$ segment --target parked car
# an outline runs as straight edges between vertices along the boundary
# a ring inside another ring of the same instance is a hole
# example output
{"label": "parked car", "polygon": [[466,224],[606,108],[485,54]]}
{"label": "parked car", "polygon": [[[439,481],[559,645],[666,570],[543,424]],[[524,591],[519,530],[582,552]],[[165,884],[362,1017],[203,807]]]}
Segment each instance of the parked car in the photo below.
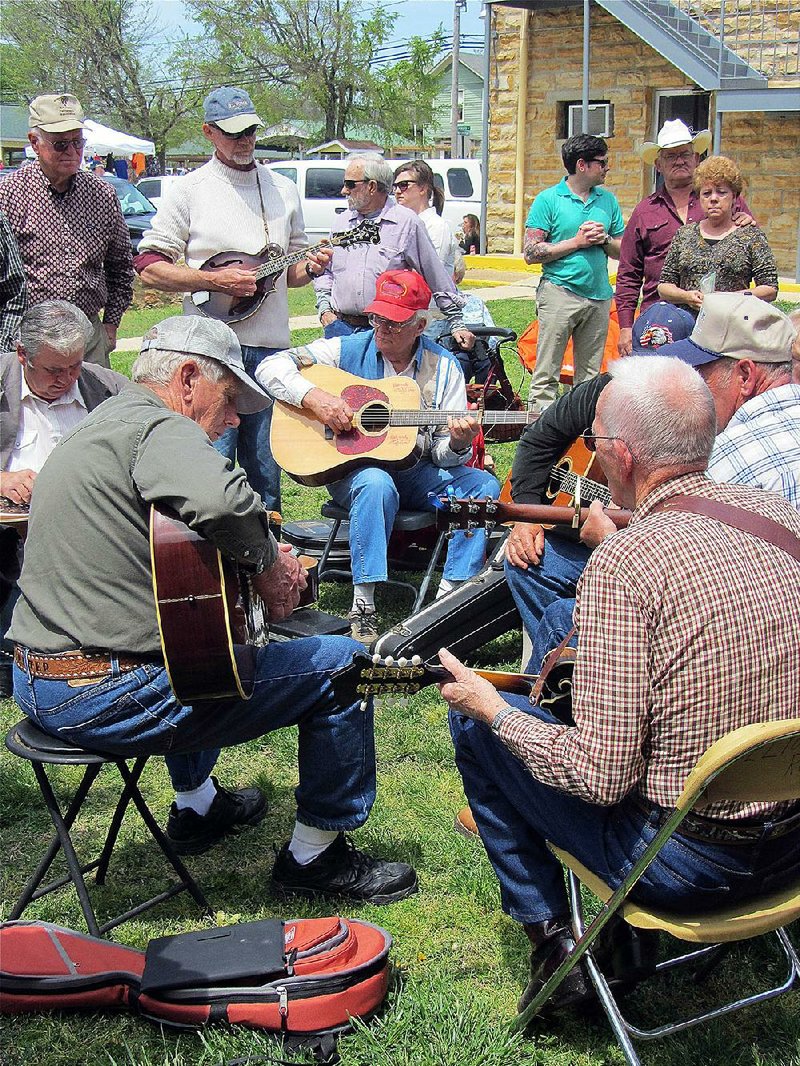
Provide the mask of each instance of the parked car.
{"label": "parked car", "polygon": [[175,175],[164,175],[149,177],[143,177],[137,183],[136,188],[140,190],[151,202],[157,209],[161,199],[170,185],[180,179],[181,175],[173,174]]}
{"label": "parked car", "polygon": [[[308,159],[304,160],[284,160],[268,164],[269,168],[289,178],[297,184],[300,193],[306,230],[310,240],[315,242],[328,235],[336,215],[346,210],[346,199],[340,194],[346,166],[345,160]],[[482,191],[481,165],[478,159],[426,159],[434,173],[434,181],[445,192],[444,218],[448,220],[455,230],[460,230],[464,215],[468,213],[480,214]],[[395,168],[407,160],[386,160]]]}
{"label": "parked car", "polygon": [[111,184],[114,188],[119,201],[129,231],[131,247],[134,255],[137,254],[139,242],[145,231],[151,228],[151,223],[156,211],[155,205],[134,185],[128,181],[109,174],[104,174],[101,179]]}

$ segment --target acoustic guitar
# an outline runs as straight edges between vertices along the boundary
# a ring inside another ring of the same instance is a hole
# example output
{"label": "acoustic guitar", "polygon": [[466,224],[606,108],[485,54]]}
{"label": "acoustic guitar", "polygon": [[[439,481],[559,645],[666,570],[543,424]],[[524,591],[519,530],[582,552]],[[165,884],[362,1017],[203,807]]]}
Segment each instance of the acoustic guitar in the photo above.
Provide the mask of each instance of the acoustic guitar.
{"label": "acoustic guitar", "polygon": [[[590,503],[597,499],[606,507],[611,501],[611,494],[606,483],[605,475],[596,453],[589,450],[583,440],[579,437],[570,445],[552,467],[545,492],[549,501],[556,506],[571,506],[574,502],[576,488],[580,487],[581,501]],[[510,472],[502,486],[499,500],[504,503],[512,504],[512,486]]]}
{"label": "acoustic guitar", "polygon": [[268,629],[262,603],[253,591],[249,577],[221,554],[211,543],[192,530],[167,508],[159,505],[150,509],[150,542],[153,586],[158,624],[165,664],[173,692],[180,703],[190,704],[199,700],[230,698],[248,699],[252,695],[256,648],[268,643]]}
{"label": "acoustic guitar", "polygon": [[14,529],[23,534],[27,528],[29,517],[29,507],[25,504],[17,504],[4,496],[0,496],[0,527],[6,527]]}
{"label": "acoustic guitar", "polygon": [[302,376],[315,386],[343,399],[355,413],[351,430],[337,435],[307,410],[280,402],[275,403],[271,429],[271,449],[276,462],[299,483],[315,486],[338,480],[359,466],[372,465],[400,469],[414,465],[419,456],[418,430],[421,426],[445,426],[449,418],[473,417],[482,424],[530,424],[539,414],[532,412],[481,410],[446,411],[422,408],[419,386],[413,379],[402,375],[378,380],[366,380],[334,367],[316,364],[302,369]]}
{"label": "acoustic guitar", "polygon": [[236,251],[220,252],[206,260],[199,269],[210,272],[231,267],[253,271],[257,290],[250,296],[233,296],[222,292],[196,291],[191,294],[191,300],[202,314],[228,324],[242,321],[256,313],[262,304],[274,291],[278,277],[289,267],[305,259],[310,252],[315,252],[324,247],[346,247],[358,244],[380,243],[379,225],[371,219],[365,219],[354,228],[333,235],[328,239],[311,247],[305,247],[293,253],[285,254],[279,246],[270,243],[258,256]]}

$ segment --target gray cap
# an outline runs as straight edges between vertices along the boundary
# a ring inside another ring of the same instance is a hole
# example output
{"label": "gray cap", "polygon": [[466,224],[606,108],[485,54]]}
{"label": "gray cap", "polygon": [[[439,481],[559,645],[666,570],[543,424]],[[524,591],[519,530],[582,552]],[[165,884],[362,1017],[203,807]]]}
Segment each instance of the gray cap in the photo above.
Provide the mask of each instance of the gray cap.
{"label": "gray cap", "polygon": [[241,382],[237,398],[237,412],[241,414],[251,414],[268,408],[273,401],[248,374],[243,363],[240,343],[234,332],[224,323],[198,315],[170,317],[151,327],[143,337],[140,353],[152,350],[163,352],[179,352],[188,356],[199,355],[216,361],[228,369]]}
{"label": "gray cap", "polygon": [[204,100],[204,122],[213,123],[227,133],[233,134],[241,132],[251,126],[263,124],[248,93],[241,89],[224,86],[213,90]]}

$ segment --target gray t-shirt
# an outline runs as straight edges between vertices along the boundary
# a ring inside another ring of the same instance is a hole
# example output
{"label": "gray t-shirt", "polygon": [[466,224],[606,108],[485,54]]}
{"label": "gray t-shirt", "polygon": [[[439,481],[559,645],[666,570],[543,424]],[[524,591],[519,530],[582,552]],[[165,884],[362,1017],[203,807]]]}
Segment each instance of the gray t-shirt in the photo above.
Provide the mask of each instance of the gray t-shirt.
{"label": "gray t-shirt", "polygon": [[150,561],[149,518],[151,504],[159,502],[170,506],[188,525],[213,543],[224,555],[256,571],[271,566],[278,549],[269,531],[262,502],[249,486],[244,475],[215,450],[201,426],[168,408],[148,389],[134,385],[101,404],[55,448],[35,481],[20,589],[21,597],[14,612],[10,636],[15,642],[41,652],[56,653],[81,648],[147,654],[160,652]]}

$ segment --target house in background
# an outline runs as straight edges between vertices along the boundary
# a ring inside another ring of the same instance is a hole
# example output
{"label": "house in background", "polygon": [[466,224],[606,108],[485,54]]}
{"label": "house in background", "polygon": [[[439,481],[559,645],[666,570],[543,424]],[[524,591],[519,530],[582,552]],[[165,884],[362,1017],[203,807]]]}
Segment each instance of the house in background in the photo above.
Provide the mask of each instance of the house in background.
{"label": "house in background", "polygon": [[[458,141],[457,158],[475,158],[480,156],[482,137],[482,113],[484,86],[484,56],[459,51],[458,75]],[[453,57],[449,54],[432,69],[431,76],[437,79],[439,85],[435,103],[435,118],[424,130],[424,140],[432,148],[427,155],[439,158],[449,158],[451,154],[451,105]]]}
{"label": "house in background", "polygon": [[[654,190],[655,174],[637,155],[643,141],[653,140],[665,119],[682,118],[695,129],[715,130],[715,151],[733,157],[747,181],[745,195],[775,254],[781,275],[798,276],[798,255],[800,127],[800,0],[740,0],[726,5],[724,23],[720,23],[720,0],[591,0],[589,24],[590,131],[607,136],[612,167],[606,184],[618,198],[626,218],[639,200]],[[490,141],[487,234],[492,252],[520,252],[526,214],[534,195],[563,176],[559,149],[567,135],[581,130],[583,43],[583,4],[577,0],[487,0],[491,11]]]}
{"label": "house in background", "polygon": [[28,144],[28,107],[14,104],[0,104],[0,156],[5,166],[17,166],[25,161],[25,149]]}

